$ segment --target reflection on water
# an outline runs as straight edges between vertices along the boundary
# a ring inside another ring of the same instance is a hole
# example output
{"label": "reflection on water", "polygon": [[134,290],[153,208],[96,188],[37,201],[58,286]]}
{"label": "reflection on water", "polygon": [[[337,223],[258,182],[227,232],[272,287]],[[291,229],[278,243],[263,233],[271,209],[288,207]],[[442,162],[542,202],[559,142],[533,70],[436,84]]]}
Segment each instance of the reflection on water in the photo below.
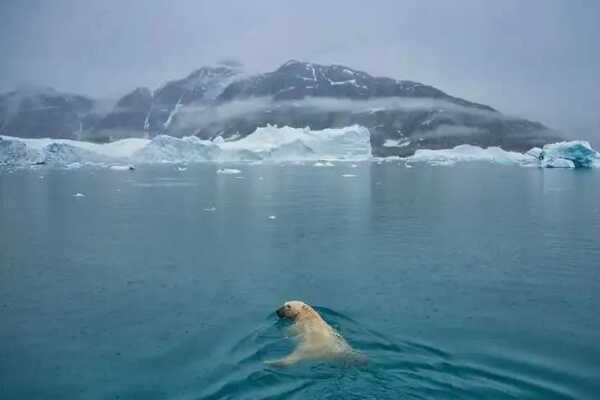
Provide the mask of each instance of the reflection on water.
{"label": "reflection on water", "polygon": [[[542,170],[471,164],[450,168],[361,163],[356,166],[340,163],[327,169],[305,165],[235,165],[242,176],[217,174],[213,164],[192,165],[183,173],[172,166],[141,166],[133,172],[116,173],[99,169],[0,171],[0,398],[53,399],[259,399],[263,398],[490,399],[598,399],[600,391],[600,313],[600,279],[598,267],[600,258],[600,174],[596,171]],[[368,359],[366,363],[307,362],[282,370],[263,363],[288,353],[294,345],[272,311],[288,299],[300,299],[317,306],[323,317]]]}

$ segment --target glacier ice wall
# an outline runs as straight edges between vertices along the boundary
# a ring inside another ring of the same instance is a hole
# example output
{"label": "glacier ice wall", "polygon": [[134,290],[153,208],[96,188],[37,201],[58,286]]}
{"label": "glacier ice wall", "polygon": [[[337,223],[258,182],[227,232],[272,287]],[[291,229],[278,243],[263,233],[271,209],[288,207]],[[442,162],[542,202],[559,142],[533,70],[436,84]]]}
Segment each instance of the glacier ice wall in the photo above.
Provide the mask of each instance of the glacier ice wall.
{"label": "glacier ice wall", "polygon": [[[150,139],[133,138],[102,144],[60,139],[23,139],[0,136],[0,165],[23,166],[38,164],[69,167],[87,165],[113,166],[119,164],[188,163],[201,162],[276,161],[372,160],[369,129],[357,125],[344,128],[315,131],[308,129],[268,126],[256,129],[252,134],[237,140],[226,140],[220,137],[208,141],[194,136],[179,138],[163,135]],[[423,163],[436,166],[447,166],[462,162],[487,162],[508,165],[554,168],[579,168],[600,167],[600,154],[591,148],[588,142],[572,141],[546,145],[542,148],[533,148],[523,154],[504,150],[498,147],[482,148],[470,145],[460,145],[451,149],[437,150],[418,149],[414,155],[401,159],[406,163]]]}
{"label": "glacier ice wall", "polygon": [[203,140],[194,136],[179,138],[163,135],[151,139],[125,139],[106,144],[97,144],[72,140],[32,139],[24,139],[8,137],[0,137],[0,165],[11,165],[22,166],[34,164],[69,165],[76,163],[83,164],[140,163],[182,163],[238,161],[292,161],[329,159],[342,160],[367,160],[372,159],[369,130],[360,126],[314,131],[307,128],[302,129],[298,128],[267,126],[258,129],[247,137],[233,141],[226,141],[220,137],[210,140]]}

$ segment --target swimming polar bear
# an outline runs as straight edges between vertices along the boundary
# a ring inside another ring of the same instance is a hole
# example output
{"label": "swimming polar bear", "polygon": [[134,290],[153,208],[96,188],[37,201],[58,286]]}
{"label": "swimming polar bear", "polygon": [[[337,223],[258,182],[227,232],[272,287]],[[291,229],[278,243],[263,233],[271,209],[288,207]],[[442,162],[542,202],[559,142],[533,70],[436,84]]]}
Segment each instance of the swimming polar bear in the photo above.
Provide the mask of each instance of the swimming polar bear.
{"label": "swimming polar bear", "polygon": [[335,359],[355,354],[351,347],[338,332],[337,332],[329,325],[323,319],[312,307],[301,301],[288,301],[275,311],[279,318],[292,320],[294,323],[291,329],[295,332],[294,336],[298,343],[293,352],[280,360],[268,361],[267,364],[275,366],[285,367],[296,363],[302,360],[313,359]]}

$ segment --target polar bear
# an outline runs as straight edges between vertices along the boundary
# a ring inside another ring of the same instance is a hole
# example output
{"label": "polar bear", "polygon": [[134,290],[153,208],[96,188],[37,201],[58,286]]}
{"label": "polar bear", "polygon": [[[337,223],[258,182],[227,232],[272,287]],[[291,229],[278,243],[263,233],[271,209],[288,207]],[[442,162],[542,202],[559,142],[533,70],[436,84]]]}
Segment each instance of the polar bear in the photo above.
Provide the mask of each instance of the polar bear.
{"label": "polar bear", "polygon": [[302,360],[311,359],[336,359],[354,354],[353,350],[340,334],[324,321],[317,311],[307,304],[301,301],[294,300],[286,302],[279,308],[275,311],[278,317],[284,319],[288,319],[295,322],[291,328],[297,341],[297,345],[293,352],[280,360],[268,361],[267,364],[282,367],[291,365]]}

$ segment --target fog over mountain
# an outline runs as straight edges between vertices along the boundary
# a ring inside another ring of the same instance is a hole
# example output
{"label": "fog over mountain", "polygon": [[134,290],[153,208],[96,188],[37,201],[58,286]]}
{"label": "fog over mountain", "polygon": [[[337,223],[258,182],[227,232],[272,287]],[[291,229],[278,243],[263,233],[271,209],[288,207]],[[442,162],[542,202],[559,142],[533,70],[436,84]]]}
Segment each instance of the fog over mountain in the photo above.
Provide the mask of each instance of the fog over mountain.
{"label": "fog over mountain", "polygon": [[[49,86],[60,92],[83,94],[95,100],[94,107],[105,109],[96,99],[123,100],[126,104],[149,101],[145,89],[124,100],[122,96],[137,87],[159,88],[164,82],[186,76],[204,65],[213,65],[224,59],[241,60],[248,74],[273,71],[291,58],[327,65],[345,65],[372,75],[423,83],[470,102],[490,105],[504,114],[539,121],[567,137],[588,139],[599,147],[600,61],[596,40],[600,35],[600,4],[593,1],[509,1],[498,3],[465,0],[456,2],[428,4],[415,1],[381,1],[367,5],[359,1],[329,2],[306,1],[298,3],[267,1],[255,3],[179,1],[109,1],[101,2],[10,0],[0,3],[3,22],[0,26],[0,92],[7,92],[25,84]],[[77,113],[90,106],[82,103],[65,122],[70,128]],[[86,110],[95,126],[99,116]],[[109,119],[102,122],[106,128],[117,123]]]}

